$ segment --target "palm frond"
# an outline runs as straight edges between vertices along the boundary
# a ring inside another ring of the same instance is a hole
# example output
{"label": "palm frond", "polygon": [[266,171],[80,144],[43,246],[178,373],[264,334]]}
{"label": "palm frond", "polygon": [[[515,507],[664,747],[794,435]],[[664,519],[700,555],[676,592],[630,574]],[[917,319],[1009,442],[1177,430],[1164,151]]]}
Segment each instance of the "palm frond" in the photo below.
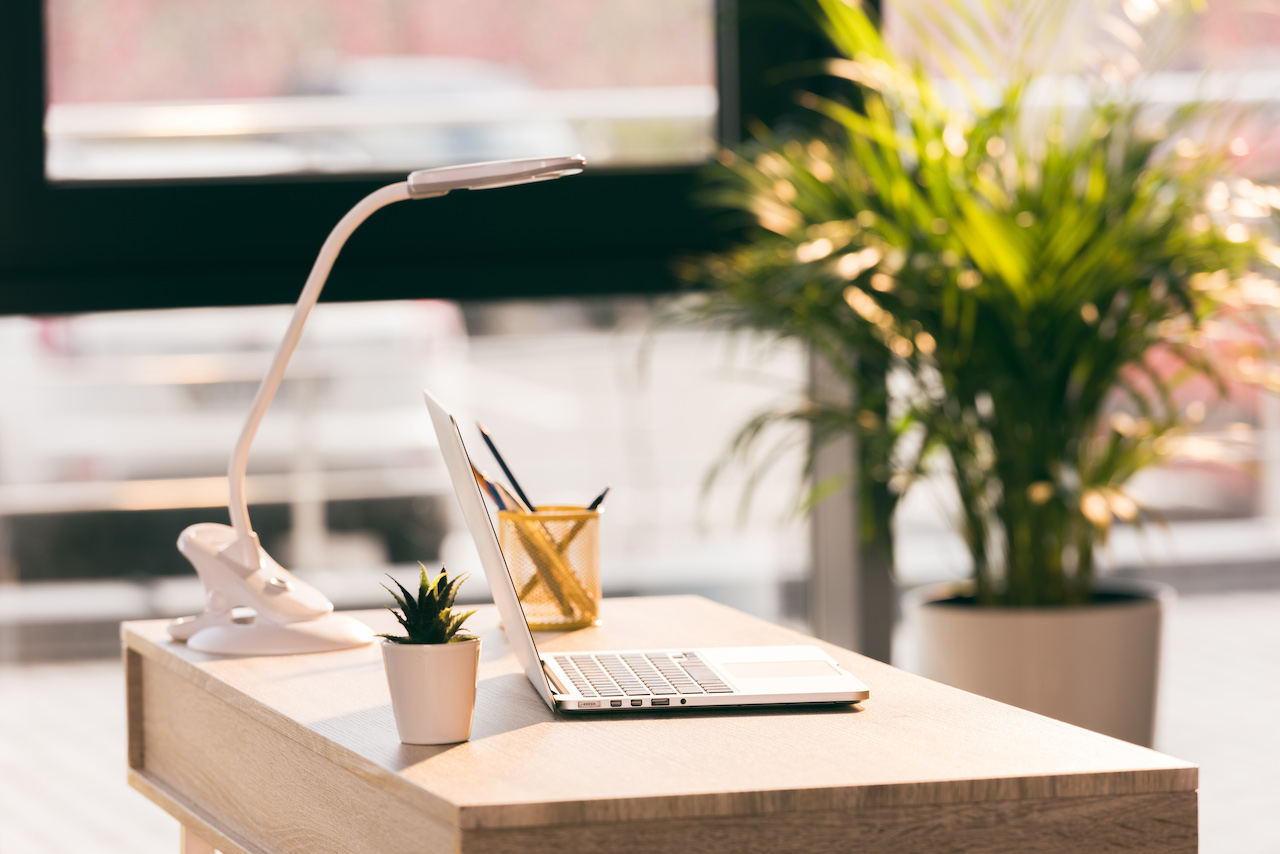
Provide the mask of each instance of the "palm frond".
{"label": "palm frond", "polygon": [[[1221,391],[1226,383],[1211,358],[1191,344],[1206,322],[1222,317],[1233,296],[1203,285],[1205,275],[1236,278],[1258,262],[1258,243],[1225,234],[1221,218],[1206,217],[1205,196],[1224,167],[1220,157],[1182,158],[1175,142],[1204,119],[1203,107],[1179,110],[1165,120],[1167,138],[1144,132],[1140,104],[1127,92],[1094,99],[1081,115],[1027,108],[1027,94],[1037,83],[1026,62],[1047,45],[1025,35],[1099,24],[1068,13],[1058,0],[927,0],[904,11],[923,39],[943,45],[944,66],[990,76],[960,99],[939,87],[926,65],[896,54],[863,8],[843,0],[813,0],[820,23],[843,57],[828,63],[828,72],[851,85],[848,96],[798,97],[829,123],[819,138],[792,141],[758,128],[753,144],[715,167],[711,198],[753,218],[762,231],[751,243],[685,266],[686,277],[707,287],[691,311],[705,321],[804,343],[851,386],[857,405],[811,400],[757,414],[742,427],[707,479],[711,484],[733,463],[749,465],[748,486],[784,447],[769,438],[777,427],[799,423],[809,426],[808,465],[822,442],[857,434],[862,487],[876,491],[877,529],[885,533],[898,491],[928,469],[927,455],[942,450],[951,460],[980,599],[1029,604],[1078,600],[1087,595],[1093,547],[1110,525],[1084,495],[1102,489],[1117,508],[1127,479],[1162,457],[1160,440],[1181,429],[1174,393],[1189,377],[1205,377]],[[1151,33],[1142,21],[1103,21],[1106,37],[1097,43],[1109,61],[1151,52]],[[1120,405],[1137,411],[1146,432],[1128,435],[1107,428],[1106,414]],[[911,392],[889,395],[886,378],[892,370],[910,378]],[[1156,371],[1153,354],[1177,364]],[[826,481],[811,492],[811,502],[833,485]]]}

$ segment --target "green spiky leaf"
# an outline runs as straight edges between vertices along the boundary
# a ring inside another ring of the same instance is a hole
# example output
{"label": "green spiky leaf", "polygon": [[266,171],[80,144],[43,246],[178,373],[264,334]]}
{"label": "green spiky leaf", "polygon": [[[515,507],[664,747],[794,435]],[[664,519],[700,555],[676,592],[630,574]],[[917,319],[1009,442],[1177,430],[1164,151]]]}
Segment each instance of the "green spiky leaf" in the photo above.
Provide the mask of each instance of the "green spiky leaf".
{"label": "green spiky leaf", "polygon": [[396,590],[383,585],[397,603],[388,607],[404,630],[404,635],[380,634],[389,641],[400,644],[438,644],[471,640],[475,637],[461,632],[464,623],[475,611],[455,614],[452,610],[458,589],[468,576],[464,575],[450,580],[444,567],[435,577],[428,577],[425,567],[420,563],[421,571],[416,596],[392,577]]}

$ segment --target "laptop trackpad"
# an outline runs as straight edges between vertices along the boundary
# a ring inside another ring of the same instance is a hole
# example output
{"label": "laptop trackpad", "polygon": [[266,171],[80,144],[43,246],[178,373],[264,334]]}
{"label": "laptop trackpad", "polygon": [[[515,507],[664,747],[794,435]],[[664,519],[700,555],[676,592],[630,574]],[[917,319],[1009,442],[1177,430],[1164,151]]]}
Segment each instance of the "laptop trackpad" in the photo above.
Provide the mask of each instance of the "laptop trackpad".
{"label": "laptop trackpad", "polygon": [[719,666],[732,677],[743,679],[802,677],[807,678],[841,676],[841,672],[827,662],[820,660],[795,660],[791,661],[767,661],[717,662]]}

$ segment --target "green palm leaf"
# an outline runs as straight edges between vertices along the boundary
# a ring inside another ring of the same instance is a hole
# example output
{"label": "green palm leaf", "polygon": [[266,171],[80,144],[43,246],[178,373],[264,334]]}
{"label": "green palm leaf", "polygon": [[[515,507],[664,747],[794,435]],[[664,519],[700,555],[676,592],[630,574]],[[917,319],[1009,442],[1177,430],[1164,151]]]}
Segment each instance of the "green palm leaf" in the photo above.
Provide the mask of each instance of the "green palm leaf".
{"label": "green palm leaf", "polygon": [[[769,461],[771,427],[795,421],[811,425],[810,450],[834,436],[858,433],[864,490],[875,493],[873,527],[884,533],[900,490],[930,467],[934,450],[946,455],[961,502],[960,526],[969,547],[981,600],[1030,605],[1081,601],[1089,595],[1095,543],[1105,537],[1114,511],[1129,514],[1123,487],[1136,472],[1162,458],[1163,439],[1182,429],[1174,393],[1186,377],[1203,376],[1223,387],[1212,359],[1183,341],[1207,319],[1221,316],[1230,292],[1197,287],[1198,277],[1219,271],[1229,280],[1258,263],[1258,243],[1226,237],[1221,224],[1205,216],[1204,197],[1223,164],[1213,158],[1181,159],[1167,140],[1140,134],[1139,103],[1096,99],[1080,115],[1028,110],[1028,60],[1049,47],[1041,35],[1075,23],[1057,2],[935,0],[906,11],[921,28],[917,43],[945,59],[934,68],[968,69],[989,79],[962,92],[964,101],[940,89],[922,65],[896,55],[862,8],[839,0],[814,0],[815,15],[841,55],[828,70],[851,85],[848,98],[801,95],[799,101],[829,120],[818,139],[786,141],[761,128],[752,146],[718,166],[712,196],[720,203],[753,215],[763,230],[751,243],[686,267],[687,277],[709,288],[692,311],[696,318],[804,342],[856,388],[858,405],[841,409],[815,401],[759,414],[744,426],[712,476],[733,460]],[[1100,50],[1136,57],[1151,52],[1136,26],[1102,19]],[[1189,130],[1204,112],[1187,108],[1166,121],[1170,140]],[[1110,411],[1127,406],[1142,429],[1123,434],[1106,426]],[[890,370],[910,379],[911,390],[890,397],[884,380]],[[1022,31],[1036,34],[1012,53],[1001,46]],[[1157,354],[1181,363],[1172,373],[1154,366]]]}

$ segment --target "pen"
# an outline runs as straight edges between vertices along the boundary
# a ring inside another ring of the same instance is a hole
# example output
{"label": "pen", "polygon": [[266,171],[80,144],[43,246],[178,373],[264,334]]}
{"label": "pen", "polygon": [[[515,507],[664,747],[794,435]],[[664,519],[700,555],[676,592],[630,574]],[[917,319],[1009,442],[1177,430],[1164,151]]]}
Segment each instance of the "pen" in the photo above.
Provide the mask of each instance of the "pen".
{"label": "pen", "polygon": [[477,422],[477,427],[484,441],[502,470],[507,477],[516,493],[530,510],[536,509],[536,507],[521,487],[513,473],[510,469],[483,425]]}

